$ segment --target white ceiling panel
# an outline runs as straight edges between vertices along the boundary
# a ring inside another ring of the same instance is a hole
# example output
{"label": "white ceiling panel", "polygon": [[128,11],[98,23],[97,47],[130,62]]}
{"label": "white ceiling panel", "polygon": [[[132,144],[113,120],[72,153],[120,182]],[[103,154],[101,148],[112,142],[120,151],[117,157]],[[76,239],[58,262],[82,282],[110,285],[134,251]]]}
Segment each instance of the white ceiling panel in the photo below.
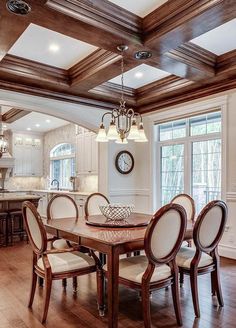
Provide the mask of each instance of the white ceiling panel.
{"label": "white ceiling panel", "polygon": [[236,27],[236,19],[234,19],[230,21],[206,33],[205,33],[194,39],[191,42],[211,52],[218,56],[228,52],[236,49],[236,33],[235,35]]}
{"label": "white ceiling panel", "polygon": [[[161,79],[171,74],[159,69],[150,66],[145,64],[142,64],[124,73],[124,85],[128,87],[135,88],[135,89],[150,83]],[[109,82],[115,83],[117,84],[121,84],[121,75],[118,76],[108,81]]]}
{"label": "white ceiling panel", "polygon": [[44,133],[49,131],[67,124],[69,124],[69,122],[47,115],[35,112],[32,112],[27,115],[12,123],[7,125],[7,128],[15,131],[19,131],[34,132]]}
{"label": "white ceiling panel", "polygon": [[38,62],[49,65],[64,69],[68,69],[69,68],[93,52],[98,48],[91,45],[64,35],[39,26],[34,24],[30,24],[29,26],[16,42],[13,46],[8,53],[17,56]]}
{"label": "white ceiling panel", "polygon": [[144,17],[151,12],[162,5],[163,4],[169,0],[108,0],[111,2],[135,14],[141,17]]}

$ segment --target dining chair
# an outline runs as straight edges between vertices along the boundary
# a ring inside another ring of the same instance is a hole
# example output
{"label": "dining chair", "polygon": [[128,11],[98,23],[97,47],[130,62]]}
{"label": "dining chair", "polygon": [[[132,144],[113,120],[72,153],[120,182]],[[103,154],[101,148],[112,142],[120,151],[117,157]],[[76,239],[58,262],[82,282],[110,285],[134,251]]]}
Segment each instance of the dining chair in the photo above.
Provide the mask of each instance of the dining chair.
{"label": "dining chair", "polygon": [[[195,204],[193,199],[190,195],[183,193],[175,196],[171,201],[171,203],[179,204],[179,205],[183,206],[186,212],[187,216],[187,220],[194,222],[195,216]],[[192,240],[186,240],[187,243],[190,248],[192,245]]]}
{"label": "dining chair", "polygon": [[[171,285],[174,308],[178,325],[182,325],[179,295],[178,276],[178,268],[175,259],[176,255],[179,250],[185,234],[187,224],[186,213],[183,207],[177,204],[169,204],[164,206],[155,213],[146,230],[144,242],[145,255],[142,255],[120,259],[119,264],[119,283],[136,290],[141,291],[142,305],[142,311],[144,322],[144,328],[151,328],[150,299],[150,292],[154,290],[164,288]],[[104,272],[107,275],[107,266],[103,266]]]}
{"label": "dining chair", "polygon": [[[79,213],[77,205],[73,198],[72,198],[68,195],[64,194],[62,195],[58,194],[54,196],[50,199],[50,200],[47,207],[47,217],[49,220],[52,219],[56,219],[69,218],[69,217],[77,219],[79,218]],[[52,244],[53,248],[59,249],[64,248],[68,248],[71,246],[70,242],[64,239],[55,239]]]}
{"label": "dining chair", "polygon": [[45,282],[46,291],[45,292],[44,307],[42,319],[42,324],[46,321],[51,293],[52,281],[67,278],[75,277],[93,272],[97,272],[97,291],[99,314],[103,316],[103,296],[102,292],[103,284],[103,275],[100,262],[94,253],[91,251],[91,257],[72,248],[62,249],[47,249],[47,236],[46,231],[40,216],[35,206],[30,202],[28,201],[23,203],[22,211],[26,230],[33,252],[32,275],[32,282],[29,302],[27,307],[31,308],[33,303],[36,286],[37,276],[43,278]]}
{"label": "dining chair", "polygon": [[196,317],[200,317],[200,313],[198,293],[198,282],[197,277],[204,274],[211,273],[211,277],[212,295],[217,295],[218,301],[221,308],[224,305],[223,300],[220,281],[220,262],[218,252],[218,245],[224,231],[227,217],[227,206],[223,201],[215,200],[207,204],[200,213],[194,225],[193,236],[194,243],[196,248],[182,247],[178,253],[176,258],[176,262],[180,271],[180,283],[183,284],[184,274],[190,275],[190,279],[193,303],[195,313]]}
{"label": "dining chair", "polygon": [[85,216],[87,216],[101,214],[101,212],[99,208],[100,205],[106,205],[110,203],[107,197],[101,193],[93,193],[89,195],[85,203]]}

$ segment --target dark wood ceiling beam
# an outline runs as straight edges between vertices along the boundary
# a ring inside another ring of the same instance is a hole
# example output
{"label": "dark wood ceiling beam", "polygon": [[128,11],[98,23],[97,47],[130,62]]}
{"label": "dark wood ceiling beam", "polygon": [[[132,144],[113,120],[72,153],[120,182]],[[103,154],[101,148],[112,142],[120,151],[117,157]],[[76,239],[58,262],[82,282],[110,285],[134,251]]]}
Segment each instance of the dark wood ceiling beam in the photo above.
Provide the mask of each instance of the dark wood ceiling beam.
{"label": "dark wood ceiling beam", "polygon": [[12,123],[21,118],[29,114],[31,112],[29,111],[23,110],[21,109],[13,108],[11,109],[2,115],[2,121],[4,121],[6,123]]}
{"label": "dark wood ceiling beam", "polygon": [[228,74],[229,74],[232,72],[234,73],[236,70],[236,50],[234,50],[227,53],[217,57],[217,61],[216,68],[217,75]]}
{"label": "dark wood ceiling beam", "polygon": [[167,2],[145,17],[143,21],[144,37],[145,46],[156,50],[160,55],[173,49],[174,49],[200,35],[207,32],[236,17],[236,0],[176,0]]}
{"label": "dark wood ceiling beam", "polygon": [[29,20],[24,18],[20,16],[15,15],[13,23],[12,16],[7,10],[6,7],[6,1],[1,1],[0,4],[0,57],[0,61],[1,61],[14,44],[21,35],[29,25]]}
{"label": "dark wood ceiling beam", "polygon": [[69,80],[68,71],[54,67],[36,62],[26,59],[15,56],[10,55],[6,55],[0,64],[0,79],[9,79],[28,84],[33,83],[38,83],[38,85],[42,85],[46,86],[50,85],[54,85],[58,87],[69,87]]}
{"label": "dark wood ceiling beam", "polygon": [[59,100],[64,102],[73,103],[80,105],[90,106],[91,107],[96,107],[100,109],[104,109],[111,110],[114,108],[114,102],[110,102],[106,100],[104,101],[100,100],[95,97],[90,97],[86,95],[80,95],[57,91],[44,88],[35,87],[30,85],[26,85],[15,82],[6,81],[0,79],[0,90],[5,90],[30,95],[37,96],[49,99]]}
{"label": "dark wood ceiling beam", "polygon": [[[95,94],[102,99],[111,99],[113,102],[115,99],[117,107],[119,106],[119,102],[121,95],[121,85],[109,82],[107,82],[100,85],[89,91],[89,94]],[[128,87],[124,87],[124,97],[127,105],[130,106],[136,106],[136,90],[132,88]]]}

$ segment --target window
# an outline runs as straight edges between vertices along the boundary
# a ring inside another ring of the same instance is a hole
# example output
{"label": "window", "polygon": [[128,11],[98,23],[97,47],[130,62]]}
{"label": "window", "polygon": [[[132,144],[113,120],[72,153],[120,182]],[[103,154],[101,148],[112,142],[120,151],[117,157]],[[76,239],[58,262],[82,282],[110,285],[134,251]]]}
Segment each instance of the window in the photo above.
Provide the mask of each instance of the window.
{"label": "window", "polygon": [[70,177],[75,175],[75,152],[74,145],[66,143],[63,143],[58,145],[51,150],[50,155],[50,175],[51,181],[55,179],[59,181],[60,188],[64,189],[68,189],[71,187],[70,178]]}
{"label": "window", "polygon": [[201,115],[181,120],[177,120],[170,122],[157,125],[157,133],[158,161],[160,169],[158,175],[158,188],[157,192],[158,200],[158,207],[167,203],[177,194],[184,192],[192,195],[195,201],[197,213],[199,212],[205,204],[214,199],[219,199],[221,196],[221,112],[214,112],[206,115]]}

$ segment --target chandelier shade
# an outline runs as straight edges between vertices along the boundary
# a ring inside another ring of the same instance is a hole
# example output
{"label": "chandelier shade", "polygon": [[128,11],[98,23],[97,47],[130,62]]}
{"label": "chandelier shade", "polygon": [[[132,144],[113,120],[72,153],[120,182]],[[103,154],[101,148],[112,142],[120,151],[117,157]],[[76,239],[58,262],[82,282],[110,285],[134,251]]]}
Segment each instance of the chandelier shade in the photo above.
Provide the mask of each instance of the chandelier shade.
{"label": "chandelier shade", "polygon": [[[123,52],[129,48],[123,45],[117,47],[119,51],[121,51],[122,56],[121,59],[121,98],[119,102],[120,104],[118,108],[115,108],[111,111],[103,114],[101,122],[98,133],[96,139],[97,142],[108,142],[109,140],[113,140],[119,144],[127,144],[128,140],[132,140],[136,142],[149,142],[145,134],[141,114],[136,112],[131,108],[126,108],[126,102],[124,99],[124,59]],[[110,118],[110,122],[107,132],[104,124],[104,120],[108,115]]]}

